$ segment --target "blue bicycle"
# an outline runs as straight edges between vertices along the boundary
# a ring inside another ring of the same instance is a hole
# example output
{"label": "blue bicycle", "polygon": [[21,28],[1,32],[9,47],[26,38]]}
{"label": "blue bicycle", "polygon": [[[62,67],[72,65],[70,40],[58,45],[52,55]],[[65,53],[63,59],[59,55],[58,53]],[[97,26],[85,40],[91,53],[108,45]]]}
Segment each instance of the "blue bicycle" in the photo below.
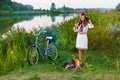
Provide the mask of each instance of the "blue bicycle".
{"label": "blue bicycle", "polygon": [[[47,56],[48,58],[49,56],[49,59],[54,61],[55,60],[58,58],[58,51],[56,46],[54,42],[52,42],[50,41],[54,38],[51,36],[43,37],[43,35],[48,31],[40,31],[36,36],[36,41],[34,45],[33,43],[33,45],[29,47],[27,56],[27,60],[30,65],[35,64],[37,63],[41,55],[43,58]],[[43,40],[47,42],[45,43],[43,43]]]}

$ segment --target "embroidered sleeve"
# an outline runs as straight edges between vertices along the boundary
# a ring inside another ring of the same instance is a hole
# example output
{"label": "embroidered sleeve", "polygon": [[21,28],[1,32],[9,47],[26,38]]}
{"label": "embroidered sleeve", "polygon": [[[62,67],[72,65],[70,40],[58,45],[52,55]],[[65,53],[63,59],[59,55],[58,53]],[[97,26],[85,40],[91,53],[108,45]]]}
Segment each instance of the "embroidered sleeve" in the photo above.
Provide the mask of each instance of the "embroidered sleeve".
{"label": "embroidered sleeve", "polygon": [[94,28],[94,25],[92,24],[88,24],[88,28]]}
{"label": "embroidered sleeve", "polygon": [[74,27],[73,30],[75,32],[79,32],[79,29]]}

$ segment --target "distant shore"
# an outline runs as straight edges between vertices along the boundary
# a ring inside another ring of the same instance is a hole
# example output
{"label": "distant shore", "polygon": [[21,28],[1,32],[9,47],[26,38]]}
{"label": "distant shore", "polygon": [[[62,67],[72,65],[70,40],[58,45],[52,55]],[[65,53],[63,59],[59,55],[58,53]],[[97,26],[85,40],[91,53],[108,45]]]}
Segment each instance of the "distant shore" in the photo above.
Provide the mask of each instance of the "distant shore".
{"label": "distant shore", "polygon": [[44,15],[42,14],[48,15],[46,14],[51,15],[55,15],[62,14],[66,14],[77,13],[75,12],[65,12],[53,11],[55,12],[49,11],[10,11],[12,12],[8,11],[4,11],[6,12],[0,12],[0,17],[14,16],[25,16],[38,15]]}

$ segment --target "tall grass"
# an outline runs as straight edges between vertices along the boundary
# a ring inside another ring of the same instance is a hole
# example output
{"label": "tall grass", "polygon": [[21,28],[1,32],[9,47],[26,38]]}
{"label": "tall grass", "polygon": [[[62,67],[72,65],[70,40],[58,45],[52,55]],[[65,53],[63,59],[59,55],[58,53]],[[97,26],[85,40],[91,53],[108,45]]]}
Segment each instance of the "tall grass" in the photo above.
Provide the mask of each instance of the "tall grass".
{"label": "tall grass", "polygon": [[[120,13],[118,12],[103,13],[99,12],[87,12],[87,14],[90,18],[94,25],[94,29],[92,29],[88,31],[89,45],[89,49],[92,50],[110,51],[114,52],[112,53],[119,52],[120,48],[119,49],[120,42],[120,38],[119,40],[120,36],[119,37],[120,33],[120,15],[119,15]],[[73,27],[76,22],[77,20],[78,22],[78,18],[77,18],[61,23],[59,26],[59,28],[63,37],[62,37],[61,41],[62,39],[65,45],[66,43],[67,48],[70,49],[74,49],[75,47],[76,35],[77,34],[73,32]]]}
{"label": "tall grass", "polygon": [[[117,68],[120,68],[120,64],[119,66],[120,60],[119,61],[120,53],[120,21],[120,12],[115,12],[105,13],[97,12],[91,11],[93,12],[87,12],[87,14],[90,18],[94,25],[95,26],[94,29],[89,30],[88,34],[89,42],[89,48],[91,51],[95,51],[106,52],[108,56],[108,54],[115,56],[116,60],[117,61],[114,61]],[[35,37],[32,33],[26,33],[24,29],[19,29],[19,27],[16,31],[16,29],[10,30],[7,34],[6,32],[7,37],[3,38],[0,39],[0,75],[6,74],[8,72],[15,70],[15,69],[24,68],[27,64],[25,60],[28,47],[29,46],[34,43],[35,39]],[[75,45],[77,32],[76,34],[75,32],[74,34],[73,29],[74,24],[78,21],[78,17],[75,18],[61,23],[60,24],[51,26],[51,28],[47,28],[45,29],[49,32],[46,34],[54,36],[56,39],[56,43],[59,49],[64,50],[68,49],[69,50],[76,51]],[[108,62],[110,60],[109,58]],[[89,67],[90,66],[86,67],[89,68]],[[86,65],[88,65],[87,63]]]}
{"label": "tall grass", "polygon": [[3,36],[6,38],[2,38],[0,41],[0,56],[1,54],[0,58],[1,56],[0,61],[0,66],[1,64],[0,69],[0,74],[3,74],[18,68],[23,67],[25,66],[25,62],[24,60],[26,56],[27,51],[26,51],[30,43],[31,44],[32,44],[34,39],[35,39],[32,35],[25,32],[25,30],[21,29],[18,28],[17,30],[15,29],[12,30],[7,33],[6,34],[7,37]]}

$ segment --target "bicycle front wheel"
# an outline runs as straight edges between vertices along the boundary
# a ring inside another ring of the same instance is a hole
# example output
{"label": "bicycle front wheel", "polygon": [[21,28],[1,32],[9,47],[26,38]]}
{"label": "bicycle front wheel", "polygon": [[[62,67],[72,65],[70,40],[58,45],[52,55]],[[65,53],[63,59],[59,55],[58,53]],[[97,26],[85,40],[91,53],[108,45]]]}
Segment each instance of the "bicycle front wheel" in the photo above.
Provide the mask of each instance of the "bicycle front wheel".
{"label": "bicycle front wheel", "polygon": [[54,44],[50,44],[50,45],[49,49],[50,47],[49,52],[50,50],[49,58],[54,61],[55,60],[58,58],[58,52],[57,48]]}
{"label": "bicycle front wheel", "polygon": [[33,46],[29,47],[27,56],[27,60],[30,65],[36,64],[38,62],[39,58],[39,53],[38,49],[35,45],[31,45]]}

